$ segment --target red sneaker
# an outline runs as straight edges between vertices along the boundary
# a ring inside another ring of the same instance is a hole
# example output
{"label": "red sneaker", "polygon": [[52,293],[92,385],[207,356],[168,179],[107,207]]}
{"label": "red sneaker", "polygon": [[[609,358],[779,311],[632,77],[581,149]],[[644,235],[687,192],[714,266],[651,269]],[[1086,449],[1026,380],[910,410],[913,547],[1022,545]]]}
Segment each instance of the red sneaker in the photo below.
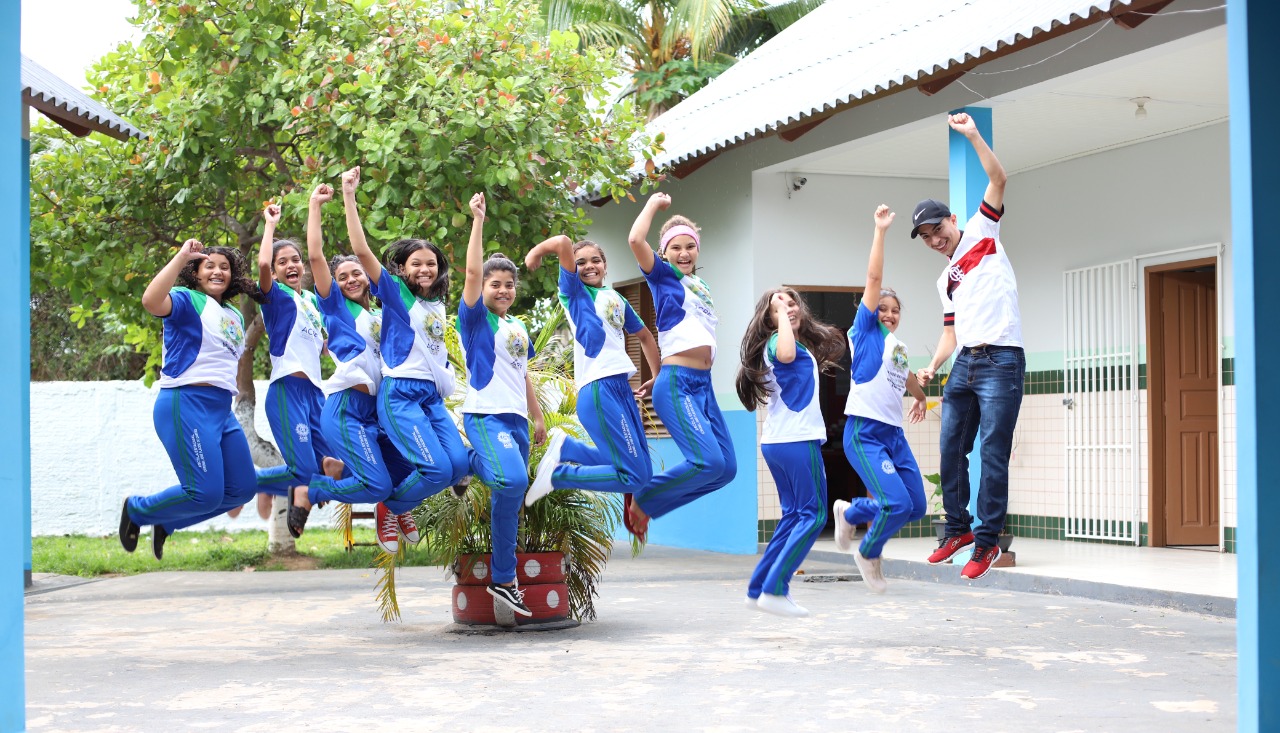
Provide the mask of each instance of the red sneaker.
{"label": "red sneaker", "polygon": [[962,569],[961,576],[970,580],[976,580],[987,574],[996,560],[1001,556],[1002,552],[998,546],[986,547],[975,546],[973,554],[970,560]]}
{"label": "red sneaker", "polygon": [[395,555],[398,551],[400,527],[396,516],[381,503],[377,503],[375,510],[375,527],[377,544],[384,552]]}
{"label": "red sneaker", "polygon": [[406,512],[395,517],[400,534],[411,544],[416,545],[420,542],[421,537],[414,518],[410,512]]}
{"label": "red sneaker", "polygon": [[931,564],[940,564],[949,560],[957,553],[973,545],[974,541],[974,536],[972,532],[968,532],[963,535],[945,538],[936,550],[928,557],[927,562]]}

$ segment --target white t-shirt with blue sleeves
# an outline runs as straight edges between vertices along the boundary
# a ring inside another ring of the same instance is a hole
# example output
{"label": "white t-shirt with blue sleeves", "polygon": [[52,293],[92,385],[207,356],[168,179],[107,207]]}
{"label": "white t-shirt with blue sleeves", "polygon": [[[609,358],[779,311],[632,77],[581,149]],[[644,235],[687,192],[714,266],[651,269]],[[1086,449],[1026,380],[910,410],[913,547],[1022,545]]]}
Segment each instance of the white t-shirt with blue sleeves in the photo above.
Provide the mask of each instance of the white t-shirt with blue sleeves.
{"label": "white t-shirt with blue sleeves", "polygon": [[703,280],[695,275],[684,275],[674,265],[656,257],[650,273],[644,275],[653,296],[661,357],[665,358],[700,346],[710,346],[714,360],[716,348],[715,332],[718,320],[709,288]]}
{"label": "white t-shirt with blue sleeves", "polygon": [[637,371],[626,350],[625,333],[635,333],[645,328],[645,324],[636,314],[628,301],[609,287],[594,287],[586,285],[576,273],[559,268],[559,299],[566,312],[574,338],[574,360],[575,380],[579,388],[601,378],[621,374],[629,377]]}
{"label": "white t-shirt with blue sleeves", "polygon": [[193,384],[209,384],[237,394],[236,376],[239,360],[244,351],[245,331],[242,313],[231,304],[222,304],[201,291],[176,286],[169,293],[172,305],[171,313],[163,318],[163,362],[158,387],[170,388]]}
{"label": "white t-shirt with blue sleeves", "polygon": [[381,379],[381,356],[379,343],[381,328],[381,310],[368,310],[345,296],[335,282],[330,288],[328,297],[319,298],[320,309],[328,325],[328,350],[335,363],[335,372],[323,383],[323,392],[328,395],[362,384],[370,395],[376,395]]}
{"label": "white t-shirt with blue sleeves", "polygon": [[274,282],[261,308],[270,346],[271,371],[270,382],[300,371],[319,389],[322,381],[320,359],[325,340],[323,321],[316,294],[309,291],[298,292],[279,282]]}
{"label": "white t-shirt with blue sleeves", "polygon": [[373,291],[381,300],[383,307],[383,320],[380,345],[383,363],[383,376],[387,377],[419,379],[433,381],[441,397],[447,397],[454,392],[454,370],[448,359],[448,353],[444,339],[447,328],[445,304],[442,300],[431,300],[416,296],[402,278],[391,274],[384,268]]}
{"label": "white t-shirt with blue sleeves", "polygon": [[848,332],[851,360],[851,383],[845,409],[846,415],[868,418],[896,427],[903,427],[903,397],[909,372],[907,349],[879,320],[876,313],[860,302],[854,323]]}
{"label": "white t-shirt with blue sleeves", "polygon": [[514,413],[528,418],[526,375],[528,360],[534,356],[533,344],[521,320],[509,315],[500,317],[491,312],[483,303],[483,298],[478,298],[473,307],[460,302],[458,314],[459,331],[465,352],[469,390],[461,409],[463,413],[486,414]]}
{"label": "white t-shirt with blue sleeves", "polygon": [[818,396],[818,365],[816,360],[802,344],[797,341],[795,359],[789,363],[778,362],[776,351],[779,336],[776,332],[770,337],[765,349],[766,385],[769,392],[761,443],[770,444],[817,440],[825,444],[827,433]]}

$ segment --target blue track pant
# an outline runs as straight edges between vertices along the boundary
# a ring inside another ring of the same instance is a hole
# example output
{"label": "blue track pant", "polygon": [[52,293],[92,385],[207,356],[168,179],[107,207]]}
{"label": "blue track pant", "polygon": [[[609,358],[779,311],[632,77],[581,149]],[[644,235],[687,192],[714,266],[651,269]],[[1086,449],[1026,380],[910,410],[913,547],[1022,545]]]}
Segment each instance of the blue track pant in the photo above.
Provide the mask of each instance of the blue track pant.
{"label": "blue track pant", "polygon": [[382,502],[395,514],[402,514],[417,506],[426,496],[409,495],[397,498],[392,496],[394,488],[413,472],[413,466],[402,457],[378,426],[376,397],[351,388],[327,396],[322,416],[322,427],[329,446],[334,450],[333,456],[345,464],[345,477],[336,481],[320,473],[310,480],[309,499],[314,504],[331,501],[353,504],[371,504]]}
{"label": "blue track pant", "polygon": [[397,484],[392,495],[393,501],[408,501],[415,497],[429,497],[458,482],[470,472],[468,454],[453,418],[447,410],[434,382],[420,379],[385,377],[382,382],[377,399],[379,425],[398,451],[413,467],[413,471]]}
{"label": "blue track pant", "polygon": [[313,476],[320,473],[323,457],[332,455],[322,429],[322,413],[325,399],[322,391],[305,378],[292,375],[288,375],[270,383],[267,390],[264,407],[273,437],[285,463],[279,466],[257,469],[257,492],[283,496],[287,496],[290,487],[309,485]]}
{"label": "blue track pant", "polygon": [[224,389],[207,386],[183,386],[160,390],[153,411],[155,429],[168,454],[180,483],[151,496],[130,498],[128,502],[128,514],[138,525],[161,525],[168,533],[212,518],[251,500],[256,490],[253,464],[246,438],[231,410],[232,394]]}
{"label": "blue track pant", "polygon": [[870,522],[870,527],[860,546],[860,553],[867,558],[880,557],[884,543],[907,523],[922,518],[927,509],[922,479],[917,463],[901,428],[868,418],[848,416],[844,435],[844,447],[847,459],[862,479],[872,497],[854,499],[845,514],[846,521],[854,525]]}
{"label": "blue track pant", "polygon": [[514,581],[516,570],[516,546],[519,512],[528,487],[529,423],[527,418],[514,413],[486,414],[465,413],[464,427],[472,448],[470,461],[472,473],[491,488],[492,583],[506,584]]}
{"label": "blue track pant", "polygon": [[736,475],[736,459],[732,441],[712,388],[710,371],[663,364],[654,383],[653,406],[685,458],[656,476],[648,486],[635,494],[634,499],[650,517],[656,518],[730,483]]}
{"label": "blue track pant", "polygon": [[571,437],[565,440],[560,456],[561,464],[552,474],[552,486],[558,489],[580,489],[593,491],[623,493],[640,491],[652,479],[652,471],[643,424],[631,387],[625,375],[619,374],[595,380],[579,389],[576,414],[595,446]]}
{"label": "blue track pant", "polygon": [[786,596],[789,592],[789,582],[812,547],[827,521],[827,483],[818,440],[799,442],[761,444],[761,452],[777,486],[782,512],[782,516],[750,580],[747,595],[757,599],[761,593]]}

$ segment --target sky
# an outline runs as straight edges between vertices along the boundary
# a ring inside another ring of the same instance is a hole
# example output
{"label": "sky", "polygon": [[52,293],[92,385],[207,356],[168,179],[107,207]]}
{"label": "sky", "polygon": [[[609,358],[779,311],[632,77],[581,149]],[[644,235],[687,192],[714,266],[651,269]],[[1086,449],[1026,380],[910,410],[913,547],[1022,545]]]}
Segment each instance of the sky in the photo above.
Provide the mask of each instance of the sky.
{"label": "sky", "polygon": [[134,3],[130,0],[21,0],[21,37],[22,53],[77,88],[86,88],[85,73],[99,58],[115,48],[119,42],[136,38],[135,29],[127,20],[134,14]]}

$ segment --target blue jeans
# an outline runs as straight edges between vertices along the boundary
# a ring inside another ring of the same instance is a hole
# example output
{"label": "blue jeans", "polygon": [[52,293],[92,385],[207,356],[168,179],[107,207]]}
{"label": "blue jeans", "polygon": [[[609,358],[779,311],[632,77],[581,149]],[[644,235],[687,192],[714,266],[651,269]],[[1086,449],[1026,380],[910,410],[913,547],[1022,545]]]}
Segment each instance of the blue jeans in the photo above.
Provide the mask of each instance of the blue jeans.
{"label": "blue jeans", "polygon": [[979,427],[983,437],[980,450],[981,476],[976,509],[981,523],[975,534],[976,546],[993,547],[1003,527],[1008,505],[1008,467],[1014,430],[1022,402],[1026,355],[1021,347],[988,346],[961,349],[944,389],[940,443],[941,455],[940,469],[947,536],[958,536],[970,532],[973,518],[968,509],[971,491],[967,456],[971,452]]}

